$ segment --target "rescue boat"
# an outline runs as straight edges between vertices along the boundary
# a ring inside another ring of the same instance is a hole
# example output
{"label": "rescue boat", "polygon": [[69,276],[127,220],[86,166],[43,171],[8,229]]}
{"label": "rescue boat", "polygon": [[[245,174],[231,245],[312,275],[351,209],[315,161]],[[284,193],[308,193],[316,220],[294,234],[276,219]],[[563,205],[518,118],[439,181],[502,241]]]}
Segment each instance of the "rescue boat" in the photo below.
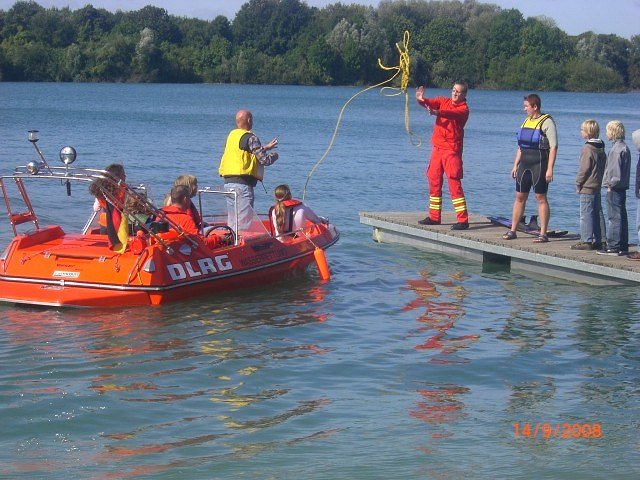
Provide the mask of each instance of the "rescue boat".
{"label": "rescue boat", "polygon": [[[216,188],[201,188],[194,199],[201,216],[209,226],[197,235],[186,233],[149,200],[144,184],[133,187],[106,171],[72,167],[77,155],[72,146],[60,150],[61,166],[49,166],[37,145],[38,131],[29,131],[29,137],[40,159],[18,167],[12,174],[0,177],[0,185],[13,236],[0,258],[0,302],[61,307],[123,307],[156,305],[235,290],[267,285],[301,274],[314,261],[323,280],[330,275],[324,251],[339,240],[339,231],[330,223],[310,224],[299,230],[280,236],[273,235],[268,215],[253,214],[252,220],[234,230],[227,224],[229,197],[235,206],[233,195]],[[95,200],[87,191],[87,185],[97,185],[103,197],[127,226],[122,243],[116,247],[100,225],[98,212],[88,206]],[[51,217],[48,213],[36,214],[34,197],[39,197],[48,208],[66,215],[59,223],[43,225]],[[142,205],[151,222],[140,220],[139,210],[132,211],[126,198],[135,199],[136,210]],[[87,209],[83,210],[68,199],[73,195],[87,198]],[[72,213],[91,211],[88,220],[82,221],[84,215]],[[84,187],[78,191],[77,183]]]}

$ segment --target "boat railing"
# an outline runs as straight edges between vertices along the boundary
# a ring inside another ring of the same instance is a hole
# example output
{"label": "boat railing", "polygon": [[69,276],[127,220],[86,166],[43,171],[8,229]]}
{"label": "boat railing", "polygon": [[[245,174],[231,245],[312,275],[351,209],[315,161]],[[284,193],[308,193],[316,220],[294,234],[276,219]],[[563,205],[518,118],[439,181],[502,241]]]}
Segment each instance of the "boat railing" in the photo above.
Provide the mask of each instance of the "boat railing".
{"label": "boat railing", "polygon": [[[38,232],[41,228],[38,219],[26,189],[25,182],[30,181],[54,180],[66,187],[66,196],[72,196],[72,184],[78,182],[90,184],[96,197],[101,197],[134,224],[135,230],[141,230],[169,250],[172,250],[162,234],[164,229],[172,229],[189,241],[196,247],[198,242],[167,216],[163,210],[154,206],[148,198],[144,185],[133,187],[126,184],[123,179],[105,170],[71,167],[77,157],[74,147],[63,147],[60,151],[60,160],[63,166],[50,166],[37,145],[38,139],[38,130],[30,130],[27,138],[33,145],[40,160],[17,167],[11,175],[0,177],[0,187],[9,216],[14,236],[18,235],[17,225],[31,222]],[[237,201],[237,193],[208,187],[198,190],[198,201],[201,218],[205,218],[203,210],[203,199],[216,195],[226,199],[230,198],[234,206],[233,219],[228,218],[228,206],[223,207],[227,214],[226,221],[216,221],[214,226],[226,226],[233,235],[233,242],[236,246],[242,238],[253,238],[270,235],[255,211],[240,218]],[[17,211],[11,204],[6,182],[11,179],[15,182],[26,211]],[[128,203],[134,204],[156,221],[149,223],[140,221]],[[99,212],[93,212],[82,229],[83,234],[88,234]],[[237,231],[233,231],[229,224],[233,220]]]}
{"label": "boat railing", "polygon": [[[185,238],[196,247],[198,242],[189,236],[180,226],[167,217],[166,213],[152,204],[144,193],[145,189],[143,185],[132,187],[128,185],[121,179],[104,170],[80,168],[49,166],[42,170],[30,164],[15,168],[13,175],[0,176],[0,187],[9,216],[14,235],[18,235],[17,225],[28,222],[32,220],[37,231],[41,228],[25,186],[25,182],[38,181],[59,181],[66,186],[67,195],[72,196],[72,183],[97,184],[96,189],[103,198],[129,219],[140,229],[166,248],[171,251],[170,246],[157,229],[157,224],[163,224],[168,228],[176,230],[180,236]],[[12,179],[17,186],[21,198],[27,208],[25,212],[15,213],[11,204],[6,182]],[[155,218],[155,223],[147,224],[140,222],[136,219],[135,214],[126,204],[126,198],[132,198]],[[87,233],[97,214],[95,211],[84,225],[83,233]]]}

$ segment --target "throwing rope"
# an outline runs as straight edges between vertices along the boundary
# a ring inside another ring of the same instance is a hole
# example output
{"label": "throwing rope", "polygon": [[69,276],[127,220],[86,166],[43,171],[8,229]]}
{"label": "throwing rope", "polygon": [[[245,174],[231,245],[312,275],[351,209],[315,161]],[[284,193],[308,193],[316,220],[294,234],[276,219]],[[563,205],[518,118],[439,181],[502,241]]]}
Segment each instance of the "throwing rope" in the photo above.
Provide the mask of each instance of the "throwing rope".
{"label": "throwing rope", "polygon": [[[380,59],[378,59],[378,65],[385,71],[396,71],[390,78],[384,81],[366,88],[353,95],[343,106],[340,111],[333,134],[327,148],[322,156],[313,167],[307,177],[303,191],[302,198],[303,202],[305,198],[308,184],[311,177],[315,171],[326,157],[331,149],[335,140],[343,114],[347,106],[358,96],[370,90],[381,87],[381,92],[387,96],[405,95],[405,109],[404,118],[405,128],[413,145],[421,146],[421,139],[410,130],[409,111],[409,99],[406,90],[408,85],[410,69],[409,44],[410,35],[408,31],[404,31],[403,44],[396,43],[396,47],[399,53],[399,64],[396,66],[388,67],[383,65]],[[401,75],[400,83],[400,87],[395,87],[385,86],[393,81],[399,75]],[[390,90],[394,93],[384,93]]]}

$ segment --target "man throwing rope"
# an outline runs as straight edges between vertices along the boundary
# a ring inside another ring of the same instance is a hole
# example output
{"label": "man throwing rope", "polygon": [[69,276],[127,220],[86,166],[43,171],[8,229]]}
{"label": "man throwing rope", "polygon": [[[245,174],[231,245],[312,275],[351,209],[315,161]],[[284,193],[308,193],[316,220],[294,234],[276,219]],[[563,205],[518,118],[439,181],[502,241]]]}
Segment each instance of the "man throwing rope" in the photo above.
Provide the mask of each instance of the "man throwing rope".
{"label": "man throwing rope", "polygon": [[467,84],[462,81],[454,83],[452,90],[451,98],[442,97],[424,98],[425,87],[421,86],[416,89],[416,98],[419,104],[426,108],[436,119],[431,141],[432,145],[432,151],[429,164],[426,173],[429,185],[429,212],[427,217],[417,223],[424,225],[437,225],[441,224],[443,174],[447,176],[450,194],[457,217],[457,222],[452,226],[452,230],[464,230],[469,228],[467,207],[462,187],[463,169],[462,154],[463,148],[464,128],[469,116],[469,110],[466,102]]}

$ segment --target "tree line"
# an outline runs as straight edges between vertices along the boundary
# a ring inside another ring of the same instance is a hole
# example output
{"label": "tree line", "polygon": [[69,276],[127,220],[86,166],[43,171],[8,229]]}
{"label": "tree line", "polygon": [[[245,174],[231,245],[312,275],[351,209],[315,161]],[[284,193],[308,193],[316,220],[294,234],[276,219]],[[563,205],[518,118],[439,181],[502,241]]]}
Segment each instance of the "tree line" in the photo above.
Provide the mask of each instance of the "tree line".
{"label": "tree line", "polygon": [[627,39],[614,34],[596,34],[590,31],[572,37],[556,26],[552,19],[545,17],[524,18],[521,12],[475,1],[383,0],[377,7],[337,3],[322,8],[310,7],[301,0],[248,0],[231,20],[221,15],[210,21],[169,15],[166,10],[150,5],[136,11],[115,13],[88,5],[76,10],[41,7],[36,1],[18,1],[8,11],[0,10],[0,81],[214,83],[326,85],[370,85],[385,80],[390,74],[378,66],[378,59],[386,66],[399,65],[398,43],[402,44],[404,32],[409,31],[410,83],[447,88],[457,79],[465,79],[472,88],[607,92],[640,89],[640,34]]}

